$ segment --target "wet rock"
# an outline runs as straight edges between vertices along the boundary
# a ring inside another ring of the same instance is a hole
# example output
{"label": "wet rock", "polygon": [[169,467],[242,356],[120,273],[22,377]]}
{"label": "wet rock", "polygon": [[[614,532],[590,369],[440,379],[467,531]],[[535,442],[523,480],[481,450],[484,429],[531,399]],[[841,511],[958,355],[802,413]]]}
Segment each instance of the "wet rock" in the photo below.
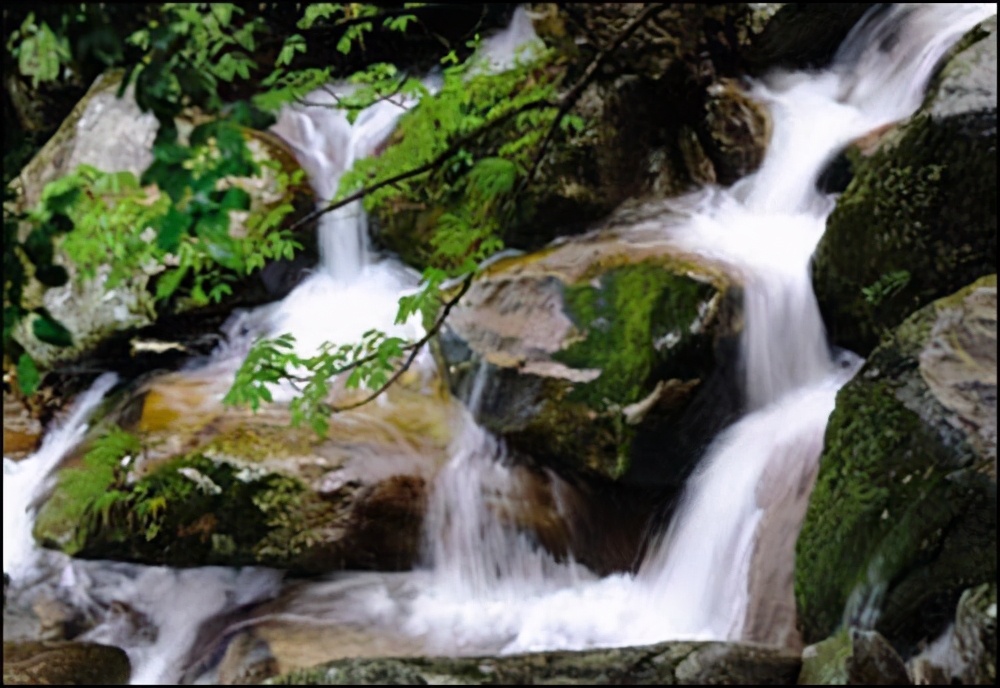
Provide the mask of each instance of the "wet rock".
{"label": "wet rock", "polygon": [[694,643],[675,642],[645,647],[569,652],[554,652],[498,657],[340,660],[309,669],[295,671],[271,680],[272,684],[339,685],[372,684],[417,685],[460,683],[468,685],[510,685],[579,683],[595,685],[620,684],[647,685],[681,684],[704,685],[729,684],[760,685],[793,683],[800,667],[799,656],[786,651],[758,646],[723,643]]}
{"label": "wet rock", "polygon": [[3,683],[8,685],[128,685],[131,669],[129,660],[125,652],[119,648],[93,643],[75,642],[21,641],[17,642],[4,642],[3,653]]}
{"label": "wet rock", "polygon": [[799,685],[911,685],[910,679],[903,661],[886,639],[876,632],[850,628],[841,631],[830,638],[805,648],[802,654],[802,670],[798,679]]}
{"label": "wet rock", "polygon": [[829,219],[826,232],[817,249],[814,262],[814,287],[833,341],[862,354],[872,350],[882,335],[918,308],[996,270],[997,232],[996,181],[996,19],[992,18],[968,34],[930,88],[924,106],[904,126],[881,132],[869,145],[870,157],[854,156],[854,176]]}
{"label": "wet rock", "polygon": [[422,387],[420,380],[395,386],[384,402],[332,416],[328,439],[321,439],[309,428],[291,428],[287,408],[276,407],[254,416],[248,411],[221,408],[219,402],[229,382],[208,372],[205,376],[176,374],[156,379],[128,405],[139,409],[111,410],[109,417],[136,431],[139,445],[121,444],[122,449],[88,454],[86,446],[61,469],[54,492],[41,509],[34,529],[37,540],[77,556],[182,566],[258,564],[309,573],[349,568],[401,569],[411,567],[418,553],[428,482],[445,459],[459,408],[450,400]]}
{"label": "wet rock", "polygon": [[618,479],[626,475],[636,455],[648,444],[662,463],[662,446],[683,450],[676,438],[664,440],[659,431],[670,432],[714,370],[716,340],[732,334],[731,312],[736,292],[717,267],[673,249],[656,236],[668,216],[662,204],[650,203],[622,211],[595,232],[530,255],[498,261],[477,280],[450,315],[441,346],[454,389],[473,406],[482,425],[506,438],[511,446],[546,463]]}
{"label": "wet rock", "polygon": [[[53,136],[11,184],[18,197],[12,209],[26,211],[36,206],[46,185],[86,164],[106,172],[129,172],[138,177],[152,161],[152,145],[159,125],[151,113],[141,113],[130,88],[122,98],[116,97],[123,75],[113,70],[99,77]],[[71,280],[64,286],[45,289],[33,277],[25,287],[25,308],[43,307],[68,328],[73,338],[73,347],[56,347],[37,340],[26,320],[14,336],[43,369],[92,353],[115,334],[153,324],[160,316],[183,312],[189,321],[195,304],[180,299],[167,304],[154,298],[155,270],[138,270],[111,289],[105,285],[110,269],[102,265],[93,279],[83,279],[65,252],[57,246],[53,262],[65,266]],[[287,201],[301,209],[311,205],[311,195],[303,184],[280,190],[274,172],[262,165],[263,176],[234,181],[252,195],[251,212],[265,211]],[[246,129],[247,144],[257,161],[275,163],[280,170],[297,171],[296,159],[280,140],[265,133]],[[234,303],[253,303],[277,297],[255,279],[226,302],[230,309]],[[200,119],[194,111],[178,122],[179,131],[187,133]],[[101,352],[111,360],[128,357],[127,338],[121,340],[119,350]],[[244,229],[237,213],[229,232],[236,237]],[[172,334],[192,328],[188,322],[184,328],[170,327]]]}
{"label": "wet rock", "polygon": [[844,623],[876,629],[907,657],[920,641],[941,634],[963,589],[996,578],[996,276],[989,276],[915,313],[872,353],[861,373],[841,390],[829,422],[819,475],[797,546],[795,582],[800,622],[806,642],[816,642]]}
{"label": "wet rock", "polygon": [[750,72],[758,74],[777,67],[788,69],[821,68],[830,62],[840,45],[853,27],[875,3],[771,3],[755,9],[760,28],[744,55]]}
{"label": "wet rock", "polygon": [[42,427],[40,422],[31,411],[23,400],[16,397],[11,393],[5,390],[3,396],[3,453],[4,457],[16,460],[23,458],[33,453],[39,443],[42,432]]}
{"label": "wet rock", "polygon": [[996,681],[997,641],[997,586],[995,582],[967,590],[962,595],[957,608],[953,636],[953,647],[958,666],[954,676],[967,685],[994,685]]}

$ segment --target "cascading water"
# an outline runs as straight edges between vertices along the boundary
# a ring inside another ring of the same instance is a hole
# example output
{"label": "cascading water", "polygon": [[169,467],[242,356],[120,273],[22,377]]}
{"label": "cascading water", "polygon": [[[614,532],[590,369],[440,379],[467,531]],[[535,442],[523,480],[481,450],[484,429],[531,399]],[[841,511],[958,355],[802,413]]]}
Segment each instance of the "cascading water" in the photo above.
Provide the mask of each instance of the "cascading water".
{"label": "cascading water", "polygon": [[[285,595],[281,614],[306,615],[317,624],[353,626],[394,641],[370,643],[365,653],[483,653],[638,644],[668,639],[749,639],[792,644],[793,609],[789,609],[792,551],[836,391],[857,370],[858,360],[846,353],[830,356],[807,268],[834,201],[815,190],[816,178],[833,155],[851,140],[912,113],[940,57],[967,29],[996,11],[995,5],[900,6],[876,12],[859,24],[825,72],[775,74],[753,89],[771,107],[775,132],[761,170],[728,189],[711,188],[676,203],[676,213],[664,219],[664,236],[679,249],[720,263],[742,282],[746,294],[742,346],[746,415],[718,437],[691,478],[670,526],[652,545],[637,574],[598,578],[572,561],[560,561],[536,547],[508,521],[523,485],[504,464],[504,447],[463,414],[450,449],[451,461],[436,477],[427,520],[427,569],[399,574],[347,574],[300,584]],[[131,654],[134,682],[177,681],[204,622],[278,593],[280,574],[261,570],[200,569],[184,571],[101,562],[74,562],[59,554],[38,552],[30,539],[31,503],[40,495],[45,477],[82,436],[86,419],[111,384],[106,378],[80,400],[73,415],[29,461],[4,464],[4,566],[17,589],[45,578],[79,609],[100,610],[123,604],[132,614],[108,614],[83,638],[118,644]],[[283,302],[243,316],[249,330],[271,334],[293,332],[305,353],[325,341],[350,342],[372,327],[411,338],[421,335],[417,324],[393,325],[399,294],[415,286],[416,278],[399,264],[372,253],[362,207],[354,203],[324,216],[320,233],[322,265]],[[336,109],[300,106],[284,112],[275,128],[295,149],[322,203],[333,197],[341,174],[357,159],[375,152],[408,104],[383,102],[361,113],[352,127]],[[241,345],[218,354],[230,369]],[[509,36],[496,39],[497,50],[511,52]],[[521,12],[512,30],[530,28]],[[507,53],[493,58],[494,69],[507,64]]]}

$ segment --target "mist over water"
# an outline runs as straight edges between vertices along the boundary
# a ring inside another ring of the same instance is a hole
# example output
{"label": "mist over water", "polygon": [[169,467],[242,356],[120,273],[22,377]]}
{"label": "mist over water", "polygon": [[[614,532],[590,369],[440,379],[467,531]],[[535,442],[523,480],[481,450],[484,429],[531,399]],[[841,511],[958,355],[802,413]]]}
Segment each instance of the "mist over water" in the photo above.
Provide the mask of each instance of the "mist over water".
{"label": "mist over water", "polygon": [[[4,460],[4,569],[27,606],[29,586],[42,586],[101,620],[84,638],[123,646],[133,662],[135,683],[179,681],[205,623],[282,593],[283,614],[313,619],[314,624],[363,629],[399,652],[468,654],[640,644],[669,639],[736,639],[749,637],[748,620],[784,602],[785,589],[763,596],[751,594],[750,577],[779,578],[792,561],[757,554],[764,524],[803,503],[784,498],[812,480],[836,392],[857,370],[861,361],[847,353],[831,355],[810,281],[809,262],[834,201],[816,190],[816,181],[825,165],[850,141],[914,112],[937,63],[957,37],[997,10],[995,5],[922,5],[894,7],[869,14],[848,37],[830,68],[820,73],[776,73],[753,86],[753,95],[767,104],[773,116],[773,137],[761,169],[729,188],[710,187],[678,201],[662,235],[679,249],[723,265],[745,286],[742,368],[746,415],[715,439],[689,481],[671,524],[652,544],[636,574],[599,577],[570,559],[555,559],[514,526],[511,515],[525,499],[523,483],[509,467],[504,444],[473,422],[484,380],[479,379],[455,430],[448,462],[434,479],[426,522],[424,567],[401,574],[346,573],[287,587],[278,571],[206,568],[185,570],[80,561],[38,549],[30,535],[35,503],[44,492],[46,477],[84,436],[89,417],[115,380],[101,377],[58,428],[50,430],[37,454],[19,464]],[[373,253],[363,208],[355,202],[323,216],[320,229],[321,265],[281,303],[242,315],[244,338],[293,332],[304,354],[326,341],[352,342],[372,328],[414,339],[424,332],[417,322],[394,324],[399,295],[416,287],[418,277],[396,261]],[[320,106],[288,108],[275,126],[306,169],[321,204],[335,196],[341,175],[358,159],[376,153],[410,103],[381,102],[361,113],[353,126],[339,110]],[[520,9],[509,31],[490,42],[492,68],[503,68],[518,45],[531,38],[530,25]],[[244,347],[235,344],[218,355],[229,367]],[[432,373],[429,355],[417,363]],[[325,90],[314,98],[334,100]]]}

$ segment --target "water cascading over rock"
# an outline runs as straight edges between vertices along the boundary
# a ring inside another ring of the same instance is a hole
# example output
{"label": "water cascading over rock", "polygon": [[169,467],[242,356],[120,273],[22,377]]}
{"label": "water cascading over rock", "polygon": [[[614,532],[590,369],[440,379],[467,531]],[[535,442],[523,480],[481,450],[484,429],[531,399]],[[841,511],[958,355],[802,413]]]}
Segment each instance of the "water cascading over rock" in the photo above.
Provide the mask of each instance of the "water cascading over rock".
{"label": "water cascading over rock", "polygon": [[[714,439],[688,482],[666,529],[651,538],[638,571],[598,577],[565,550],[553,553],[540,546],[542,529],[524,526],[523,503],[546,501],[550,532],[560,530],[577,494],[557,473],[516,466],[505,444],[474,423],[492,386],[487,366],[470,367],[466,410],[442,393],[429,358],[364,421],[346,414],[335,429],[347,445],[357,440],[350,427],[382,428],[388,442],[338,463],[316,446],[302,463],[326,500],[348,485],[413,471],[414,447],[397,423],[411,413],[423,417],[421,431],[436,432],[418,477],[430,503],[424,529],[423,567],[397,573],[357,572],[281,586],[276,573],[251,569],[171,569],[56,561],[65,584],[94,609],[129,603],[131,621],[103,619],[84,638],[125,647],[140,680],[169,680],[272,675],[347,656],[510,653],[647,644],[665,640],[747,640],[797,647],[792,589],[793,549],[837,391],[858,368],[856,356],[829,350],[809,276],[809,261],[834,202],[815,188],[824,165],[849,141],[912,113],[937,61],[953,40],[985,15],[982,8],[889,9],[857,29],[825,72],[773,74],[754,87],[753,95],[771,107],[774,138],[759,170],[728,188],[712,187],[662,205],[660,214],[613,236],[651,272],[670,263],[700,266],[683,277],[717,294],[738,283],[744,306],[727,326],[739,329],[738,420]],[[372,326],[391,329],[397,298],[416,281],[401,266],[371,253],[360,208],[347,206],[324,217],[324,261],[314,274],[282,303],[242,317],[247,331],[194,375],[230,375],[251,336],[293,331],[305,352],[325,340],[352,341]],[[391,129],[391,115],[364,112],[353,130],[338,112],[322,109],[287,113],[278,129],[297,150],[321,201],[332,197],[337,175],[357,156],[371,152]],[[725,648],[679,643],[657,651],[674,678],[697,677],[698,657],[726,657]],[[210,420],[192,432],[186,452],[215,451],[208,459],[247,468],[199,432],[220,425],[220,411],[199,409]],[[555,359],[573,344],[562,340],[550,352],[564,378],[579,386],[600,381],[607,368],[584,369]],[[596,302],[615,285],[589,274],[569,283]],[[644,375],[642,396],[621,398],[637,418],[660,380]],[[600,308],[572,322],[579,340],[598,335]],[[696,304],[681,341],[714,315]],[[176,415],[185,408],[184,395],[163,393],[156,402]],[[783,677],[796,666],[793,654],[767,651]],[[535,278],[566,249],[556,246],[541,255]],[[57,458],[79,437],[83,420],[77,419]],[[479,280],[484,292],[505,268],[500,264]],[[468,347],[488,361],[489,335]],[[610,240],[608,232],[580,238],[578,247]],[[412,322],[395,331],[414,338],[421,330]],[[219,390],[209,384],[205,403],[217,405]],[[322,669],[298,679],[319,681],[328,674]],[[670,328],[657,335],[665,344],[675,340]],[[518,661],[496,663],[520,672]],[[241,660],[257,673],[241,674]],[[171,610],[158,598],[173,595]]]}

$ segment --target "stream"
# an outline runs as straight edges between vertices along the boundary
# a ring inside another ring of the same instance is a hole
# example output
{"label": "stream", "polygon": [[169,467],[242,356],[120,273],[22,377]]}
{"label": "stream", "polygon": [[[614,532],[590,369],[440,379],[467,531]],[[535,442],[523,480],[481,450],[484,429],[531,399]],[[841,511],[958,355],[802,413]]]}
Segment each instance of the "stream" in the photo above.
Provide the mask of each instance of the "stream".
{"label": "stream", "polygon": [[[666,529],[655,535],[636,571],[600,577],[570,558],[556,559],[497,513],[513,507],[520,488],[503,443],[475,422],[484,380],[474,380],[469,397],[455,412],[448,462],[432,477],[421,567],[403,573],[349,572],[296,581],[273,569],[212,567],[180,569],[77,559],[37,547],[31,536],[32,519],[53,471],[83,436],[115,378],[102,375],[46,435],[38,452],[22,462],[4,461],[4,570],[10,577],[7,604],[27,606],[39,589],[51,589],[95,623],[81,638],[125,648],[133,664],[132,683],[216,682],[225,643],[240,630],[268,622],[294,621],[308,624],[319,638],[330,632],[340,656],[467,655],[638,645],[670,639],[745,640],[793,646],[797,641],[791,583],[794,548],[837,392],[863,363],[848,351],[830,350],[811,284],[810,260],[836,199],[816,189],[824,167],[851,141],[914,113],[941,57],[972,26],[995,12],[996,5],[897,6],[867,15],[848,36],[829,68],[820,72],[777,72],[752,84],[750,93],[772,111],[773,135],[761,169],[728,188],[710,186],[673,201],[655,231],[647,229],[630,240],[663,242],[722,266],[744,285],[741,367],[745,414],[716,438],[698,464]],[[416,289],[419,278],[410,268],[373,250],[360,201],[323,216],[320,228],[321,263],[285,300],[233,317],[225,344],[208,360],[193,364],[188,374],[212,382],[221,398],[253,338],[291,332],[305,355],[325,341],[348,343],[373,328],[414,340],[424,333],[417,319],[395,324],[398,298]],[[273,130],[294,149],[321,203],[334,196],[340,176],[355,160],[374,154],[412,103],[384,101],[362,112],[353,125],[334,107],[298,106],[284,110]],[[508,65],[515,48],[534,38],[530,22],[520,10],[509,28],[483,45],[494,70]],[[414,371],[430,389],[436,374],[433,358],[425,352],[415,360]],[[291,399],[291,387],[275,391],[278,403]]]}

